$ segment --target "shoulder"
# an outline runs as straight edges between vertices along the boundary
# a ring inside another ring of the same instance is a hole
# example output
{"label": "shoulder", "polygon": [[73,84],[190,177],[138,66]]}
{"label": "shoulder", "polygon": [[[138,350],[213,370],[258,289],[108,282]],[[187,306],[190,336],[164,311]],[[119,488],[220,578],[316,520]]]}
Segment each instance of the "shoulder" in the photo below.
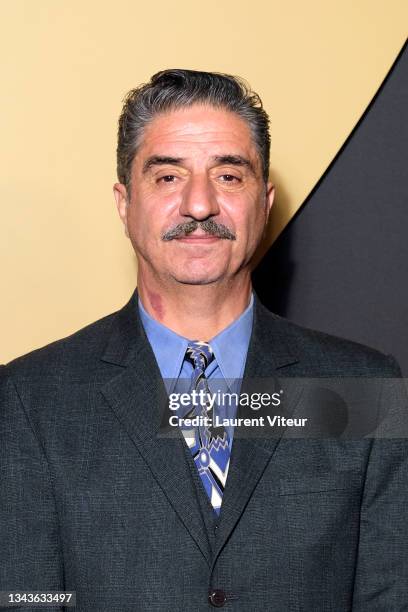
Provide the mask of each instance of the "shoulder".
{"label": "shoulder", "polygon": [[22,379],[61,379],[62,373],[69,371],[72,376],[85,372],[89,372],[97,361],[95,357],[101,355],[112,325],[118,313],[115,312],[89,324],[66,337],[57,340],[14,359],[1,368],[2,377],[10,376]]}
{"label": "shoulder", "polygon": [[383,353],[377,349],[343,338],[316,330],[304,327],[271,312],[258,302],[259,316],[259,322],[271,351],[275,350],[273,343],[282,342],[293,357],[297,359],[299,375],[316,376],[360,376],[401,377],[401,371],[394,357]]}

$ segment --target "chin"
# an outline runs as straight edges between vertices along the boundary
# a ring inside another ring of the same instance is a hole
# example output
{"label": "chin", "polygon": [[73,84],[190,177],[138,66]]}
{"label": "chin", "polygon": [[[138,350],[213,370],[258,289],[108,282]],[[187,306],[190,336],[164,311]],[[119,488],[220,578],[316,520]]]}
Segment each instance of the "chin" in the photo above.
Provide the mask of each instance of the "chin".
{"label": "chin", "polygon": [[213,266],[213,270],[211,267],[203,265],[195,266],[190,266],[186,265],[184,266],[178,266],[170,272],[170,276],[178,283],[189,285],[206,285],[214,283],[226,276],[226,273],[224,266],[221,270],[219,266]]}
{"label": "chin", "polygon": [[181,284],[190,285],[208,285],[216,282],[225,276],[224,274],[219,272],[217,273],[209,273],[209,271],[203,272],[203,271],[194,273],[190,271],[185,270],[171,275],[173,279],[177,282]]}

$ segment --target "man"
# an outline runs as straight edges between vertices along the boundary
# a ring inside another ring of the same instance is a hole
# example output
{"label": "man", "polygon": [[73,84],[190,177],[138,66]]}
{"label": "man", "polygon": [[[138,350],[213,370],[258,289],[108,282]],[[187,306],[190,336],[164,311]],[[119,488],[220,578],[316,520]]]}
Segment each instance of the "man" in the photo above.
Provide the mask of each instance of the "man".
{"label": "man", "polygon": [[[128,94],[118,126],[118,183],[113,187],[118,211],[138,258],[138,288],[123,308],[68,337],[18,359],[2,368],[1,407],[0,591],[75,591],[78,611],[203,611],[218,607],[240,611],[394,611],[407,609],[407,445],[403,439],[366,437],[356,440],[323,436],[305,439],[284,434],[247,436],[229,422],[215,427],[181,421],[170,436],[163,432],[163,396],[188,381],[190,391],[207,393],[243,379],[242,389],[256,388],[256,381],[278,381],[278,392],[289,413],[306,408],[305,395],[297,381],[326,377],[388,379],[401,376],[393,358],[350,342],[302,328],[267,311],[251,290],[251,265],[266,225],[275,190],[268,180],[269,154],[268,118],[259,99],[240,80],[227,75],[183,70],[166,70]],[[217,407],[189,405],[180,417],[216,416]],[[382,385],[372,412],[389,402],[388,385]]]}

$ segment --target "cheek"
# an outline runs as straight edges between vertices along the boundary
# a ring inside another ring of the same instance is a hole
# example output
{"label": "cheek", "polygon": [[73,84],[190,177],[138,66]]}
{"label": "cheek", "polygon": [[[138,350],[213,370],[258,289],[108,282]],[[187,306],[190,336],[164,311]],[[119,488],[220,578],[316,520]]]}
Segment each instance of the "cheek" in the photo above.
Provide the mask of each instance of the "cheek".
{"label": "cheek", "polygon": [[135,231],[141,231],[147,234],[152,234],[153,238],[159,231],[159,235],[168,228],[169,222],[173,217],[179,205],[177,194],[170,194],[166,196],[161,195],[160,197],[148,190],[137,192],[132,200],[128,217],[128,221],[133,227]]}
{"label": "cheek", "polygon": [[134,197],[128,209],[127,220],[128,228],[130,235],[140,240],[146,241],[146,238],[151,235],[155,221],[157,217],[149,203],[145,199]]}
{"label": "cheek", "polygon": [[235,201],[235,206],[231,205],[225,209],[229,218],[232,222],[237,232],[241,237],[245,237],[245,242],[255,239],[258,234],[262,233],[265,219],[264,210],[259,202],[256,206],[253,201],[244,201],[239,203]]}

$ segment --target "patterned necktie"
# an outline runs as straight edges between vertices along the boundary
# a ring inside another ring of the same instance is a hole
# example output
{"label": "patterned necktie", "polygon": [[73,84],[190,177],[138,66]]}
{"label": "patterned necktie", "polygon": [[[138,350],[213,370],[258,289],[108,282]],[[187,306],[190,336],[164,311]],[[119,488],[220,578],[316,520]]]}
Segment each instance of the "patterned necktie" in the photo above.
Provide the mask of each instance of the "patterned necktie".
{"label": "patterned necktie", "polygon": [[[187,444],[192,452],[193,458],[207,494],[216,513],[220,513],[223,494],[229,467],[230,451],[229,436],[224,427],[210,427],[202,425],[193,429],[181,428]],[[206,376],[205,370],[214,357],[213,351],[208,343],[201,341],[189,342],[185,358],[192,364],[193,369],[191,389],[204,394],[210,393]],[[191,418],[195,416],[206,416],[213,420],[214,416],[214,410],[208,410],[207,405],[198,404],[191,409],[185,418]]]}

